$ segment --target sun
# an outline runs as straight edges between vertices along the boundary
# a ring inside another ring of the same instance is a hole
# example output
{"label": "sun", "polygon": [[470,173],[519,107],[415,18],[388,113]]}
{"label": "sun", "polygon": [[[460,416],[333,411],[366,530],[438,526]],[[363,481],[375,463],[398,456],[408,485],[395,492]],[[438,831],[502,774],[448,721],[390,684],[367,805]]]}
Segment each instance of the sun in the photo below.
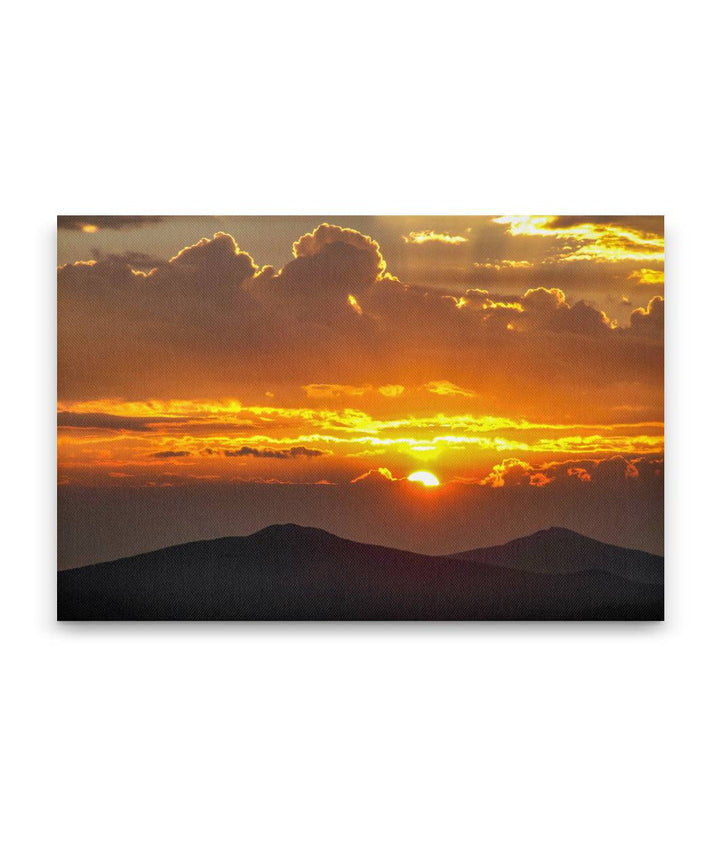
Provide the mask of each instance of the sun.
{"label": "sun", "polygon": [[427,471],[415,471],[407,477],[407,480],[413,482],[417,482],[429,487],[439,486],[440,483],[435,475]]}

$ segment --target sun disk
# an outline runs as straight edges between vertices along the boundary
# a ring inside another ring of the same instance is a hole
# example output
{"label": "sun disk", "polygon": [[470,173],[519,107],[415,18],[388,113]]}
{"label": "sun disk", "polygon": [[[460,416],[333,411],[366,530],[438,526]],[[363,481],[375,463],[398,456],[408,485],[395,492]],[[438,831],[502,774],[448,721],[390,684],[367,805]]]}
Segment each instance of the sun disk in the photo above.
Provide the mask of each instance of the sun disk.
{"label": "sun disk", "polygon": [[436,476],[427,471],[416,471],[407,477],[408,481],[420,483],[428,487],[433,486],[439,486],[439,482]]}

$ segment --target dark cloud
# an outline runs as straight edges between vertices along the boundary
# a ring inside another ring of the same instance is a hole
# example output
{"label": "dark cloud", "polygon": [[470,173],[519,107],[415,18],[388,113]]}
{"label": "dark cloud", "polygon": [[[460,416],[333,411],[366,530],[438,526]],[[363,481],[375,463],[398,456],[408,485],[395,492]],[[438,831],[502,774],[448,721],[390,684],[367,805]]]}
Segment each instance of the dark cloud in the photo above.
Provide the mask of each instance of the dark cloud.
{"label": "dark cloud", "polygon": [[160,459],[187,457],[191,454],[187,451],[161,451],[161,452],[152,453],[152,457]]}
{"label": "dark cloud", "polygon": [[82,231],[89,226],[98,229],[111,229],[115,230],[137,228],[147,225],[153,225],[162,221],[165,217],[157,216],[125,216],[71,215],[58,215],[57,220],[58,229],[64,229],[76,231]]}
{"label": "dark cloud", "polygon": [[294,245],[294,257],[278,271],[259,267],[225,232],[185,248],[146,274],[122,258],[108,258],[62,266],[58,272],[58,374],[61,400],[118,396],[219,397],[243,384],[252,389],[274,383],[302,386],[316,383],[382,386],[391,377],[409,388],[439,376],[474,390],[479,366],[486,366],[480,403],[500,406],[504,390],[511,386],[516,403],[525,412],[542,406],[535,385],[548,383],[571,402],[600,377],[605,386],[624,384],[648,398],[652,384],[661,391],[662,305],[655,302],[633,315],[628,326],[619,326],[589,302],[571,300],[561,288],[543,286],[507,293],[475,288],[451,295],[439,288],[407,284],[389,276],[377,243],[359,232],[325,224],[301,237]]}
{"label": "dark cloud", "polygon": [[64,411],[59,411],[57,415],[57,423],[59,427],[117,430],[147,432],[154,430],[153,426],[163,423],[175,423],[188,421],[183,417],[137,417],[119,416],[111,414],[95,412],[91,413],[84,413]]}
{"label": "dark cloud", "polygon": [[662,337],[664,328],[664,299],[660,296],[655,296],[649,302],[646,309],[640,308],[636,309],[632,312],[630,320],[631,324],[630,329],[642,334]]}
{"label": "dark cloud", "polygon": [[348,294],[360,300],[385,273],[386,265],[377,242],[357,231],[323,223],[313,231],[302,236],[293,246],[293,258],[278,271],[266,266],[251,280],[246,283],[246,289],[260,302],[275,309],[282,308],[296,316],[312,320],[329,313],[341,314],[349,324],[361,315],[348,304]]}
{"label": "dark cloud", "polygon": [[556,490],[568,482],[579,482],[588,486],[600,484],[608,486],[624,484],[628,480],[635,480],[644,482],[655,481],[664,475],[663,459],[656,455],[638,456],[626,456],[616,455],[605,459],[574,459],[557,462],[533,463],[517,458],[508,458],[493,467],[488,475],[479,481],[481,485],[494,488],[515,487],[527,487],[544,488],[554,484]]}
{"label": "dark cloud", "polygon": [[232,450],[224,450],[223,454],[227,457],[250,457],[287,460],[302,457],[312,458],[325,454],[323,450],[309,448],[302,446],[298,446],[280,450],[244,446],[240,448]]}

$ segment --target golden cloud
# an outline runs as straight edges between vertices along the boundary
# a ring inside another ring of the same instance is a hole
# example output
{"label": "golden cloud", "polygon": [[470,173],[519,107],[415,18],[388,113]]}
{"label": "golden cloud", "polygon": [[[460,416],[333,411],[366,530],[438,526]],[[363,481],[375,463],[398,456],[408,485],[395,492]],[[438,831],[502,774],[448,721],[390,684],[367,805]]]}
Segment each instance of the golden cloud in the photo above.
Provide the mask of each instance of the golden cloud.
{"label": "golden cloud", "polygon": [[308,398],[318,399],[337,398],[342,396],[359,397],[363,395],[372,388],[369,386],[355,386],[346,384],[324,383],[305,384],[302,388],[305,391]]}
{"label": "golden cloud", "polygon": [[534,265],[529,261],[525,260],[507,259],[502,259],[494,262],[474,262],[473,265],[475,268],[482,269],[499,271],[509,269],[525,269],[530,268]]}
{"label": "golden cloud", "polygon": [[405,390],[405,386],[398,384],[388,384],[378,388],[378,391],[382,396],[392,398],[400,396]]}
{"label": "golden cloud", "polygon": [[402,239],[405,243],[419,245],[431,243],[457,246],[468,242],[468,238],[460,235],[451,235],[447,233],[437,232],[430,230],[416,232],[414,231],[402,236]]}
{"label": "golden cloud", "polygon": [[378,279],[386,272],[386,263],[383,257],[378,243],[370,237],[355,230],[324,223],[316,227],[313,231],[302,236],[293,244],[293,255],[295,259],[306,258],[320,254],[325,248],[338,243],[352,247],[364,253],[368,252],[375,257]]}
{"label": "golden cloud", "polygon": [[352,479],[350,484],[353,484],[370,479],[372,481],[398,481],[387,467],[380,467],[379,468],[370,470]]}
{"label": "golden cloud", "polygon": [[664,236],[638,230],[612,222],[574,222],[569,225],[561,225],[562,218],[555,216],[504,216],[493,219],[495,223],[506,225],[508,233],[514,236],[530,236],[554,238],[563,242],[563,246],[554,254],[553,261],[571,262],[576,261],[600,261],[609,262],[632,261],[664,261]]}
{"label": "golden cloud", "polygon": [[664,284],[664,271],[660,270],[646,268],[642,268],[639,270],[632,271],[627,278],[628,279],[636,281],[638,285],[660,285]]}
{"label": "golden cloud", "polygon": [[437,395],[446,396],[457,396],[469,398],[475,397],[476,393],[471,390],[463,388],[447,380],[439,380],[426,383],[423,387],[429,392]]}

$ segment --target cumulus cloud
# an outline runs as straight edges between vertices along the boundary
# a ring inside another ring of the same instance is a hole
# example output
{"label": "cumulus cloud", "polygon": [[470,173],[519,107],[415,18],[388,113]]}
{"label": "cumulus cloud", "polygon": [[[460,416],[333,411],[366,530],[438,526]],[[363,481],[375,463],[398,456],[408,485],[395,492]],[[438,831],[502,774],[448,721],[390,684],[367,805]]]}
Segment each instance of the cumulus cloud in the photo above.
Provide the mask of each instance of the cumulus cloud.
{"label": "cumulus cloud", "polygon": [[167,263],[176,269],[187,270],[195,274],[199,272],[205,275],[209,274],[217,278],[226,278],[238,284],[257,271],[257,267],[248,253],[241,251],[233,237],[227,233],[217,232],[212,239],[203,238],[195,244],[182,249]]}
{"label": "cumulus cloud", "polygon": [[593,479],[590,474],[586,468],[577,466],[567,467],[567,475],[571,477],[576,477],[580,481],[585,482],[589,482]]}
{"label": "cumulus cloud", "polygon": [[[221,396],[241,382],[262,385],[262,396],[271,384],[293,384],[311,398],[361,394],[372,389],[388,398],[427,383],[428,376],[454,378],[446,396],[469,397],[482,371],[484,396],[497,396],[510,387],[516,399],[523,393],[514,379],[524,376],[529,399],[535,383],[549,380],[574,394],[592,372],[606,383],[659,384],[662,369],[657,350],[661,345],[660,304],[633,314],[629,326],[618,326],[591,303],[571,300],[559,287],[535,287],[504,295],[473,287],[461,294],[405,283],[390,277],[377,241],[354,230],[323,223],[294,242],[293,256],[280,270],[259,267],[229,234],[219,232],[184,249],[147,272],[131,266],[136,259],[100,258],[61,267],[58,272],[59,382],[62,398],[93,398],[120,395],[179,397],[184,394]],[[351,294],[362,311],[361,315],[348,299]],[[427,391],[443,395],[441,386]]]}
{"label": "cumulus cloud", "polygon": [[526,486],[543,488],[554,482],[576,481],[588,485],[592,483],[609,484],[621,484],[629,480],[653,480],[662,476],[663,460],[653,456],[639,456],[632,458],[619,455],[615,455],[608,458],[574,461],[555,461],[539,463],[533,463],[513,457],[494,465],[486,476],[477,480],[478,484],[497,488]]}
{"label": "cumulus cloud", "polygon": [[630,321],[632,330],[638,332],[649,335],[661,336],[664,328],[664,299],[660,296],[655,296],[649,302],[646,308],[639,308],[632,311]]}
{"label": "cumulus cloud", "polygon": [[246,282],[245,289],[263,305],[282,310],[297,317],[311,320],[330,312],[346,317],[351,314],[360,320],[363,313],[357,311],[362,302],[362,296],[379,280],[386,276],[386,264],[377,242],[355,230],[324,223],[300,238],[293,245],[293,258],[278,271],[267,265]]}
{"label": "cumulus cloud", "polygon": [[527,310],[535,310],[542,313],[551,313],[560,310],[569,309],[565,294],[560,288],[552,288],[538,287],[526,291],[523,296],[523,307]]}
{"label": "cumulus cloud", "polygon": [[507,481],[511,479],[518,484],[522,478],[531,472],[531,465],[527,462],[514,458],[505,459],[500,463],[493,466],[490,472],[487,476],[478,482],[482,485],[488,485],[494,488],[500,488],[505,487]]}

